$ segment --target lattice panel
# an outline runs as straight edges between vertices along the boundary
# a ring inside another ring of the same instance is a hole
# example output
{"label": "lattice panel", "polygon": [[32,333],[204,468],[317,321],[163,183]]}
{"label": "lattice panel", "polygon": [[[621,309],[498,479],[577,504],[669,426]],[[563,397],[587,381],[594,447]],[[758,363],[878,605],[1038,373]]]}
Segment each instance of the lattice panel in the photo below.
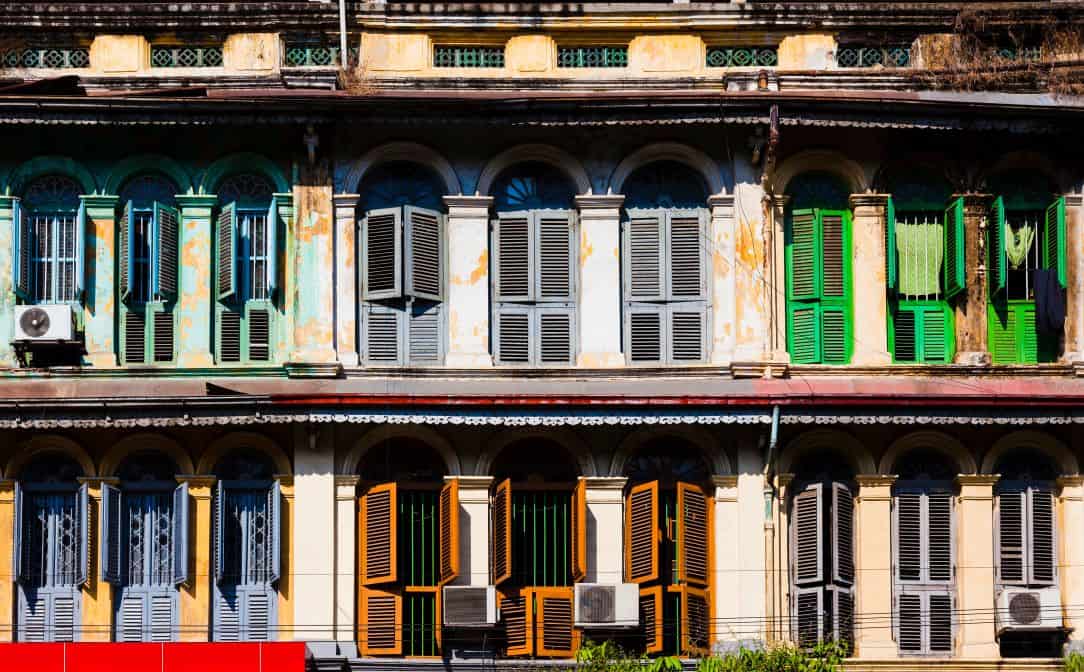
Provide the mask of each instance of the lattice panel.
{"label": "lattice panel", "polygon": [[711,67],[752,67],[756,66],[771,67],[778,65],[778,54],[776,48],[768,47],[708,47],[706,55],[706,66]]}
{"label": "lattice panel", "polygon": [[63,48],[36,48],[14,49],[0,52],[0,60],[5,68],[79,69],[89,67],[89,49],[82,47],[67,47]]}
{"label": "lattice panel", "polygon": [[433,67],[486,68],[503,68],[505,64],[505,55],[503,47],[452,45],[436,45],[434,48]]}
{"label": "lattice panel", "polygon": [[628,66],[628,46],[584,46],[582,47],[558,47],[558,67],[565,68],[622,68]]}
{"label": "lattice panel", "polygon": [[902,68],[911,66],[911,47],[905,46],[871,47],[855,46],[839,47],[836,57],[837,66],[843,68],[866,68],[880,66],[887,68]]}
{"label": "lattice panel", "polygon": [[223,63],[223,48],[219,46],[152,46],[151,57],[151,67],[168,68],[184,68],[221,67]]}

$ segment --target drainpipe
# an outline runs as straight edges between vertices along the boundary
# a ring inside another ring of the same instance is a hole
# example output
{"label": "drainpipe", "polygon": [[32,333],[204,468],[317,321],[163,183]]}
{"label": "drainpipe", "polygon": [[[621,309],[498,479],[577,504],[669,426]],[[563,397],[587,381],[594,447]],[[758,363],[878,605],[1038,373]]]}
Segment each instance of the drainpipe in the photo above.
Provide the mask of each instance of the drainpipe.
{"label": "drainpipe", "polygon": [[780,417],[780,407],[773,405],[771,427],[766,449],[764,473],[765,477],[763,491],[764,501],[765,557],[765,586],[767,627],[766,638],[769,642],[777,640],[779,625],[776,621],[782,613],[778,605],[776,568],[778,564],[775,506],[776,496],[774,480],[774,462],[778,441],[778,433]]}
{"label": "drainpipe", "polygon": [[347,28],[346,0],[338,0],[339,10],[340,53],[340,65],[343,70],[347,67],[349,55],[348,51]]}

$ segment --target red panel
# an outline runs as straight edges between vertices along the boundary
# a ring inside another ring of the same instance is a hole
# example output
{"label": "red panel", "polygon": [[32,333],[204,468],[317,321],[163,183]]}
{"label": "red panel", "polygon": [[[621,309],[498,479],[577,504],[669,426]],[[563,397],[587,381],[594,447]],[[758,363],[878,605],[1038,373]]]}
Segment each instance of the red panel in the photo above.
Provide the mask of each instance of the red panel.
{"label": "red panel", "polygon": [[27,670],[33,672],[305,672],[305,645],[301,642],[270,643],[178,643],[158,644],[124,643],[31,644],[25,643],[0,643],[0,670]]}
{"label": "red panel", "polygon": [[305,667],[306,648],[304,642],[277,642],[262,644],[262,672],[304,672]]}
{"label": "red panel", "polygon": [[36,672],[64,672],[64,644],[4,643],[0,643],[0,668],[7,670],[26,670]]}
{"label": "red panel", "polygon": [[161,669],[162,644],[140,643],[79,643],[66,645],[66,672],[101,672],[152,671]]}
{"label": "red panel", "polygon": [[163,672],[260,672],[260,653],[258,644],[197,643],[176,643],[165,648]]}

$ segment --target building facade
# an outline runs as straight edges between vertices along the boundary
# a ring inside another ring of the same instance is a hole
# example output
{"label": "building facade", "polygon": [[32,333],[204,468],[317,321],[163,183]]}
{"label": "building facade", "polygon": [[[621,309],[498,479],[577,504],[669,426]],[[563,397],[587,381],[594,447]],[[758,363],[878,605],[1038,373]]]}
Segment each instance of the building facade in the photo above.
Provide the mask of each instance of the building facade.
{"label": "building facade", "polygon": [[[1050,53],[1043,36],[1081,25],[1081,10],[1070,3],[727,3],[466,4],[317,2],[9,3],[0,8],[5,37],[0,119],[0,641],[25,642],[305,642],[311,664],[325,670],[499,665],[525,659],[572,660],[581,641],[611,639],[632,651],[692,657],[780,643],[848,642],[851,669],[1056,669],[1064,652],[1084,649],[1084,432],[1083,99],[1054,85],[1075,73],[1079,53]],[[933,56],[977,16],[1005,83],[992,92],[963,86]]]}

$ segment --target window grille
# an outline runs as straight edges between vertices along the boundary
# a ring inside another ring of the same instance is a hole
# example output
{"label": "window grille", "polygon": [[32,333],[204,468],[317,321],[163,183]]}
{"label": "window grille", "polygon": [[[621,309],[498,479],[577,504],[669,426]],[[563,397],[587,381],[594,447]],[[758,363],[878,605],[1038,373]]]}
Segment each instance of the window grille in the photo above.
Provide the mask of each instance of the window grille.
{"label": "window grille", "polygon": [[223,63],[223,48],[219,46],[172,46],[156,45],[151,47],[151,66],[158,68],[190,68],[221,67]]}
{"label": "window grille", "polygon": [[879,66],[887,68],[903,68],[911,66],[911,46],[898,45],[896,46],[877,47],[857,46],[840,46],[836,55],[837,66],[843,68],[869,68]]}
{"label": "window grille", "polygon": [[21,68],[70,69],[89,68],[89,49],[84,47],[66,47],[64,48],[35,48],[13,49],[0,52],[0,63],[6,68],[14,69]]}
{"label": "window grille", "polygon": [[268,217],[266,212],[239,212],[242,246],[241,257],[244,271],[243,298],[247,300],[268,300],[270,296],[270,281],[268,276],[269,260],[271,252],[268,248]]}
{"label": "window grille", "polygon": [[726,47],[717,46],[708,48],[706,54],[706,67],[751,67],[755,66],[768,67],[775,67],[778,63],[778,49],[771,47]]}
{"label": "window grille", "polygon": [[77,216],[57,213],[53,214],[35,214],[30,218],[31,248],[32,300],[49,303],[70,302],[77,300],[76,286],[77,258]]}
{"label": "window grille", "polygon": [[[326,67],[343,65],[340,58],[341,49],[337,46],[299,43],[288,43],[285,48],[284,62],[287,67]],[[351,62],[357,62],[358,47],[350,47],[347,52]]]}
{"label": "window grille", "polygon": [[570,549],[567,541],[571,539],[570,510],[571,499],[569,491],[518,491],[514,489],[512,495],[512,583],[519,586],[572,586]]}
{"label": "window grille", "polygon": [[505,64],[505,51],[503,46],[435,45],[433,61],[434,67],[443,68],[503,68]]}
{"label": "window grille", "polygon": [[557,64],[559,68],[623,68],[628,66],[628,46],[585,46],[583,47],[558,47],[558,57]]}

